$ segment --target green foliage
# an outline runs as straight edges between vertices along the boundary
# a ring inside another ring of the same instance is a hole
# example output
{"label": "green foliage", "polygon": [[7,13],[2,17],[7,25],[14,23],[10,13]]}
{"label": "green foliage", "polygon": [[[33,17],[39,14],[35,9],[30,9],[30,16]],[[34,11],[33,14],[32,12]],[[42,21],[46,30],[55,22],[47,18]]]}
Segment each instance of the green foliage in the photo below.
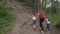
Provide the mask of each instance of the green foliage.
{"label": "green foliage", "polygon": [[0,6],[0,17],[3,17],[7,15],[9,9],[10,8],[4,5],[3,4],[1,1]]}
{"label": "green foliage", "polygon": [[48,16],[52,24],[53,23],[55,26],[57,24],[60,19],[60,14],[59,13],[57,14],[53,14],[49,12],[45,11],[43,12],[45,12],[45,16]]}
{"label": "green foliage", "polygon": [[14,17],[9,13],[10,7],[6,6],[1,2],[0,3],[0,34],[6,34],[7,31],[11,28],[14,23]]}

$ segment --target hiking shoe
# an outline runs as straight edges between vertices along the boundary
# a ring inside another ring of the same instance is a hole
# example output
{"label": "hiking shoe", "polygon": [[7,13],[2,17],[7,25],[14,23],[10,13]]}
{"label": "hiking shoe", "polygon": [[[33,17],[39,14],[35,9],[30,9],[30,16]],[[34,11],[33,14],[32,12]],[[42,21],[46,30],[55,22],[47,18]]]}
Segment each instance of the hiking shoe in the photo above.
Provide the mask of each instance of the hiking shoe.
{"label": "hiking shoe", "polygon": [[40,32],[44,34],[44,31],[42,31]]}

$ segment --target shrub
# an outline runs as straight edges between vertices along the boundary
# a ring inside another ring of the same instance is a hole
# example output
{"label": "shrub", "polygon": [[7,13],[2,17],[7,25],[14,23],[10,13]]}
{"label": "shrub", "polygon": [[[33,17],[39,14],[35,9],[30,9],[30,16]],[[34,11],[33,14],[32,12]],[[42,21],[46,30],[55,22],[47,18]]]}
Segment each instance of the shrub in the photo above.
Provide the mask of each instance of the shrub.
{"label": "shrub", "polygon": [[7,31],[11,28],[14,23],[14,19],[16,19],[9,13],[10,7],[6,6],[1,2],[0,3],[0,34],[6,34]]}

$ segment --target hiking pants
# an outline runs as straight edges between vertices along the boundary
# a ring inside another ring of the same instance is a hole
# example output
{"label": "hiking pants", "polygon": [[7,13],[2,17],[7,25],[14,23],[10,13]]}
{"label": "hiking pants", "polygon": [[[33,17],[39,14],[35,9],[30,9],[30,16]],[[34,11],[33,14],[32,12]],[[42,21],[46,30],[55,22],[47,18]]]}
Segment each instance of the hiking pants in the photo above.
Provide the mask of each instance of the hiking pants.
{"label": "hiking pants", "polygon": [[50,30],[50,24],[47,24],[47,28],[49,32]]}
{"label": "hiking pants", "polygon": [[41,30],[44,31],[43,26],[44,19],[41,19],[39,20],[40,24]]}

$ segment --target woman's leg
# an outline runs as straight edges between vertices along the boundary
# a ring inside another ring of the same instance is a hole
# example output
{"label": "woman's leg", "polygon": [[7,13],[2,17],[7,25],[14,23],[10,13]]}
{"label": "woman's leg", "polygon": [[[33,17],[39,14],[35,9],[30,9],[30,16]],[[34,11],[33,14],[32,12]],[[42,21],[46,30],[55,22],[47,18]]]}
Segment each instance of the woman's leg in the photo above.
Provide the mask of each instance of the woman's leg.
{"label": "woman's leg", "polygon": [[43,23],[41,27],[42,31],[44,31],[43,27]]}
{"label": "woman's leg", "polygon": [[40,21],[40,28],[43,32],[44,31],[43,26],[42,20],[40,18],[39,23]]}

